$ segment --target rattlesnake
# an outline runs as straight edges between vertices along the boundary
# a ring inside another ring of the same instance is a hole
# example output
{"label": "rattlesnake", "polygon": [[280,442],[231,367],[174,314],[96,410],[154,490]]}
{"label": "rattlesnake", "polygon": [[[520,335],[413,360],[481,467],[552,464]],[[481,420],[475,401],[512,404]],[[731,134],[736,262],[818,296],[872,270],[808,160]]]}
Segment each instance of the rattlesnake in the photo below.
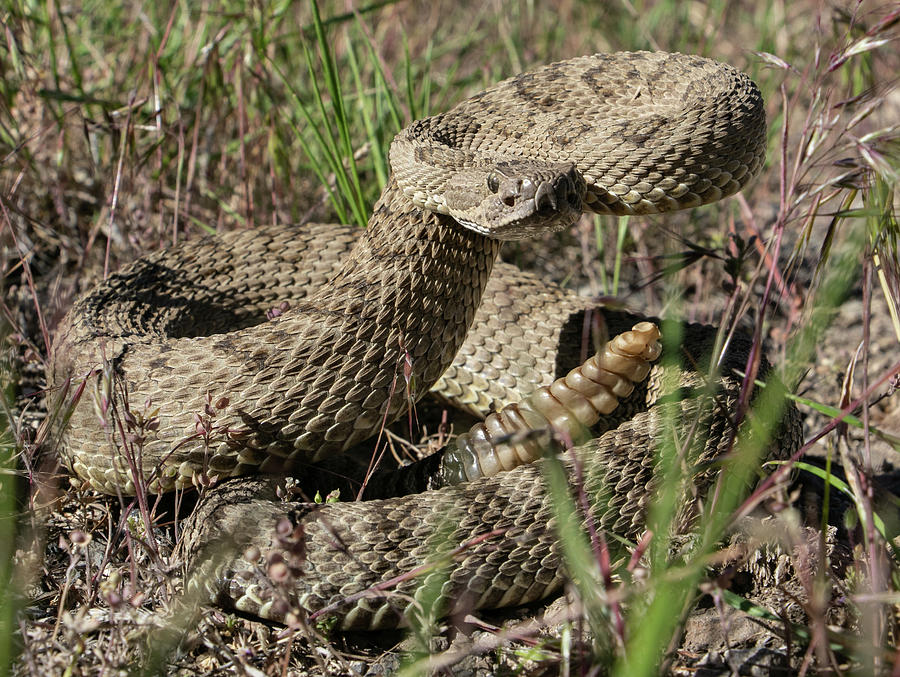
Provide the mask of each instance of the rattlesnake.
{"label": "rattlesnake", "polygon": [[[319,461],[369,438],[437,383],[446,397],[461,397],[472,409],[510,401],[559,375],[565,345],[573,346],[573,318],[585,318],[585,302],[504,267],[490,278],[500,241],[567,226],[586,208],[600,213],[641,214],[696,206],[733,193],[758,172],[764,157],[765,121],[761,97],[753,82],[732,68],[698,57],[653,52],[579,57],[514,77],[469,99],[447,113],[413,123],[398,135],[391,147],[392,175],[359,242],[343,230],[314,226],[299,230],[271,228],[190,243],[143,258],[108,279],[76,304],[57,331],[48,378],[68,425],[59,433],[61,456],[81,483],[108,493],[134,493],[136,481],[156,492],[189,485],[204,486],[253,471],[281,471]],[[218,488],[197,512],[184,540],[196,583],[216,594],[226,591],[243,607],[272,616],[282,616],[233,570],[256,565],[221,557],[217,544],[235,535],[239,544],[304,550],[292,603],[314,612],[340,597],[415,569],[430,553],[451,549],[495,529],[504,533],[469,550],[446,584],[445,611],[462,588],[467,605],[494,606],[528,601],[558,588],[563,571],[539,464],[454,487],[378,502],[295,509],[287,532],[248,528],[273,523],[287,508],[257,497],[269,483],[261,479]],[[604,497],[601,525],[633,539],[654,483],[652,446],[665,408],[657,405],[580,449],[589,494]],[[674,405],[676,419],[695,415],[716,433],[688,447],[708,461],[728,447],[729,409],[740,390],[728,377],[708,407],[696,400]],[[407,603],[361,601],[342,613],[345,628],[391,624]],[[687,328],[684,387],[703,384],[690,362],[706,358],[714,336],[709,329]],[[736,340],[727,354],[724,373],[745,366],[747,347]],[[680,523],[689,524],[694,504],[688,502]],[[655,393],[665,371],[659,368],[651,377]],[[491,377],[501,362],[511,371]],[[592,460],[600,449],[611,457]]]}

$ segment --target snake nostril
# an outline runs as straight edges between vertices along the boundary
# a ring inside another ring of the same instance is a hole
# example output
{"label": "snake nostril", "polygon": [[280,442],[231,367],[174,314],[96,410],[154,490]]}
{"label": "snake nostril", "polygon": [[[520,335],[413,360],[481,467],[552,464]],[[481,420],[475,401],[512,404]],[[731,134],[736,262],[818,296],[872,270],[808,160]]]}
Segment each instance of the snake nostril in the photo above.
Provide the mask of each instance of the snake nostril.
{"label": "snake nostril", "polygon": [[502,201],[505,205],[509,207],[513,207],[515,204],[515,197],[511,195],[508,195],[504,197],[503,196]]}

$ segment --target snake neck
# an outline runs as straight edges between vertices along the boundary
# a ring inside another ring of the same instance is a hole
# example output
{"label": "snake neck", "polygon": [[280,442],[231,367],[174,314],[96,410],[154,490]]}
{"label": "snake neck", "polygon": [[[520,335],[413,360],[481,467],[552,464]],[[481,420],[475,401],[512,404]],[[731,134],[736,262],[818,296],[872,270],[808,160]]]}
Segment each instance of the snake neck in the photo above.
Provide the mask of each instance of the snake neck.
{"label": "snake neck", "polygon": [[[344,449],[371,436],[385,423],[393,420],[429,390],[453,360],[472,323],[501,243],[458,225],[452,218],[422,210],[410,204],[392,178],[376,205],[367,230],[332,283],[298,307],[299,316],[316,316],[333,331],[332,346],[311,359],[310,363],[344,360],[341,373],[351,373],[353,391],[367,390],[364,400],[371,404],[385,397],[390,401],[373,409],[363,408],[353,423],[353,432],[340,443]],[[317,441],[312,457],[319,460],[334,449],[328,440]],[[352,344],[352,349],[339,359],[340,346]],[[355,402],[363,395],[353,392]]]}

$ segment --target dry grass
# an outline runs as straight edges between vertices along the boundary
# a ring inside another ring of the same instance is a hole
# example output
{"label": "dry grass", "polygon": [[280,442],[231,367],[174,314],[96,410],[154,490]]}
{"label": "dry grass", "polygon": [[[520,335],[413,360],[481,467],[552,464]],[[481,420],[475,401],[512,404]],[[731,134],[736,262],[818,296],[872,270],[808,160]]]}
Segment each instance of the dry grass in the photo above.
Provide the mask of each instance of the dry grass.
{"label": "dry grass", "polygon": [[[873,3],[615,2],[596,7],[572,0],[555,3],[378,3],[361,7],[323,2],[322,13],[343,100],[346,125],[340,126],[307,3],[88,4],[15,3],[0,10],[4,29],[0,86],[0,267],[3,273],[2,410],[0,497],[0,620],[0,670],[25,674],[103,674],[129,670],[151,654],[151,667],[175,673],[305,674],[361,672],[385,650],[389,667],[399,660],[389,650],[399,635],[322,640],[209,609],[179,650],[161,639],[177,589],[178,562],[172,558],[171,505],[146,496],[141,507],[72,490],[54,463],[41,408],[41,375],[53,331],[74,298],[111,270],[149,251],[211,231],[314,219],[360,221],[386,179],[385,145],[400,126],[532,65],[584,53],[644,48],[691,52],[720,58],[749,72],[767,95],[770,125],[769,164],[760,180],[735,200],[691,214],[630,220],[620,232],[615,222],[585,219],[561,239],[513,249],[506,255],[592,293],[615,293],[633,308],[754,331],[807,414],[806,448],[843,465],[856,522],[846,600],[824,586],[824,566],[808,582],[808,639],[795,646],[796,669],[877,674],[900,670],[896,650],[900,565],[889,541],[898,534],[897,498],[879,501],[872,483],[898,449],[900,407],[889,394],[898,382],[897,178],[900,173],[898,7]],[[623,674],[653,673],[659,655],[643,647],[666,648],[685,619],[673,610],[696,598],[690,585],[673,598],[662,593],[635,601],[632,620],[613,622],[614,642],[590,644],[579,623],[564,625],[561,636],[542,638],[531,620],[499,633],[485,626],[469,644],[459,637],[435,659],[427,653],[446,646],[447,638],[408,643],[410,674],[424,667],[552,674],[585,669],[605,657]],[[848,633],[832,631],[836,601],[846,603]],[[702,585],[715,605],[728,605],[714,578]],[[758,493],[721,513],[726,518],[764,499]],[[801,534],[788,531],[787,544],[806,547]],[[691,649],[669,654],[689,663]]]}

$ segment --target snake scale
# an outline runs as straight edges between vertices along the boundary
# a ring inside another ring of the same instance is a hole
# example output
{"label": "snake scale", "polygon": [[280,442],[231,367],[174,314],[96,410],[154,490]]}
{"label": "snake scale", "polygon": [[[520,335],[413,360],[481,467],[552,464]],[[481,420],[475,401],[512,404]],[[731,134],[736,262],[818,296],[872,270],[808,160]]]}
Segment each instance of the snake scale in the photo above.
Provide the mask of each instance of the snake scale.
{"label": "snake scale", "polygon": [[[568,226],[586,209],[609,214],[644,214],[698,206],[735,192],[759,171],[764,158],[765,116],[757,86],[733,68],[699,57],[659,53],[623,53],[570,59],[501,82],[443,114],[415,122],[395,137],[390,155],[393,172],[363,234],[331,226],[271,227],[192,242],[147,256],[111,276],[75,304],[57,331],[48,378],[68,423],[58,434],[60,456],[80,483],[102,492],[131,494],[140,480],[153,491],[216,484],[185,527],[184,545],[192,570],[189,583],[249,611],[282,621],[292,609],[314,612],[399,576],[389,593],[358,597],[335,612],[344,628],[367,628],[394,625],[432,575],[441,577],[441,610],[503,606],[539,599],[560,587],[564,574],[551,503],[543,488],[541,462],[455,486],[379,501],[289,506],[272,501],[270,479],[222,482],[232,476],[291,471],[333,456],[373,436],[434,386],[441,395],[479,413],[515,401],[578,364],[585,328],[598,318],[614,333],[628,328],[631,321],[503,264],[491,275],[500,242]],[[659,366],[605,427],[612,428],[576,451],[601,526],[632,540],[640,533],[644,511],[655,484],[653,448],[666,415],[712,432],[690,446],[694,461],[714,459],[726,448],[739,383],[727,375],[745,366],[747,346],[735,338],[723,359],[720,389],[706,397],[655,406],[666,371]],[[714,330],[687,325],[678,372],[682,389],[703,384],[695,365],[709,359]],[[454,565],[419,577],[404,576],[442,553],[454,552]],[[693,491],[678,523],[689,524],[701,491]],[[247,558],[222,555],[228,542],[248,552]],[[706,469],[689,484],[702,489],[713,474]],[[784,439],[797,437],[793,425],[785,425]],[[253,577],[268,566],[267,583]]]}

